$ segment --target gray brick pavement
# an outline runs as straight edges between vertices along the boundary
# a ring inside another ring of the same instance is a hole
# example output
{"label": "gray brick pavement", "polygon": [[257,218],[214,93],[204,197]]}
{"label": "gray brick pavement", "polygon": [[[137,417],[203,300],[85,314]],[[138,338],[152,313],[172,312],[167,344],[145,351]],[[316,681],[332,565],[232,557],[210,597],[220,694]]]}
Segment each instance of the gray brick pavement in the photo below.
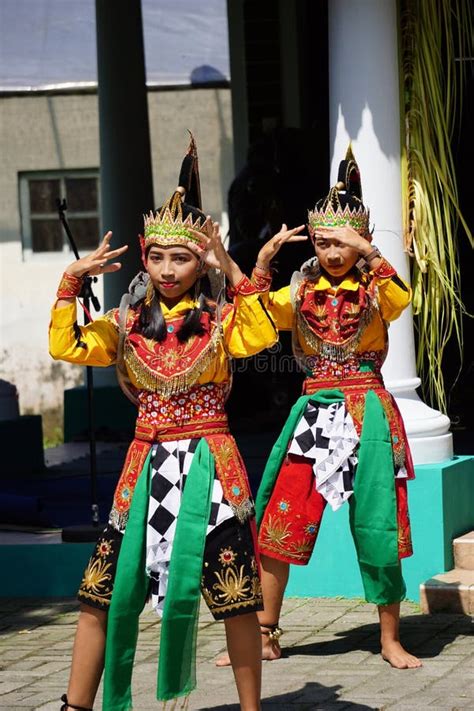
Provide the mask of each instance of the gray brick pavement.
{"label": "gray brick pavement", "polygon": [[[424,667],[417,670],[393,670],[378,655],[378,629],[376,608],[356,599],[285,599],[281,623],[284,630],[285,657],[277,662],[263,663],[262,711],[368,711],[389,709],[395,711],[455,711],[474,708],[474,657],[473,622],[471,618],[457,615],[422,616],[415,604],[403,603],[402,634],[411,651],[423,658]],[[5,711],[59,711],[59,698],[66,688],[77,611],[75,600],[0,600],[0,710]],[[198,690],[191,695],[188,710],[238,711],[237,698],[231,669],[216,669],[212,661],[225,648],[223,626],[213,621],[204,607],[201,614],[197,660]],[[141,631],[134,673],[134,702],[136,711],[157,711],[163,706],[154,699],[159,623],[152,611],[146,610],[141,617]],[[100,710],[100,693],[95,707]]]}

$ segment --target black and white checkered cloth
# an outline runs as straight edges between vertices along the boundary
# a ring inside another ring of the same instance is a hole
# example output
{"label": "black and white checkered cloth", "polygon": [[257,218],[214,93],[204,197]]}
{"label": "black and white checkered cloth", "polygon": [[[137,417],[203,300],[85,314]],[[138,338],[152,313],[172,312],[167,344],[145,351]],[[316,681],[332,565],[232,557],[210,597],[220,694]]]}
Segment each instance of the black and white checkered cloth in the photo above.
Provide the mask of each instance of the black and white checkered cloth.
{"label": "black and white checkered cloth", "polygon": [[[359,440],[351,415],[347,410],[344,402],[315,405],[309,402],[296,428],[287,452],[314,459],[313,468],[317,489],[328,502],[333,510],[337,510],[352,495],[354,478],[358,462],[356,451]],[[406,467],[395,467],[395,478],[404,478],[408,476]]]}
{"label": "black and white checkered cloth", "polygon": [[353,482],[357,459],[355,452],[359,439],[351,415],[346,409],[344,402],[315,405],[309,402],[295,430],[288,452],[312,459],[317,489],[328,502],[333,510],[337,510],[353,493]]}
{"label": "black and white checkered cloth", "polygon": [[[153,608],[161,615],[163,611],[168,579],[169,565],[183,489],[199,440],[195,438],[154,444],[152,450],[152,460],[151,486],[147,521],[146,544],[146,570],[152,581],[151,587]],[[224,496],[221,484],[215,475],[212,493],[210,517],[207,529],[207,535],[217,526],[234,515]]]}

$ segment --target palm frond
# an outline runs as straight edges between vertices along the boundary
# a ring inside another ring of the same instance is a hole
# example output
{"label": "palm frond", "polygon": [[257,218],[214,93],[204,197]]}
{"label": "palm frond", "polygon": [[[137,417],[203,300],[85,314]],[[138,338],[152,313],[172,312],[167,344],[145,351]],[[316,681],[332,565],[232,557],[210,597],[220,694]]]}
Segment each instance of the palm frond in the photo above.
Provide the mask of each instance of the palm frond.
{"label": "palm frond", "polygon": [[461,368],[463,343],[462,317],[466,312],[460,297],[461,280],[458,259],[458,230],[461,225],[470,243],[474,247],[474,237],[461,212],[451,143],[457,119],[462,107],[462,94],[466,64],[455,57],[471,56],[474,48],[473,13],[470,0],[399,0],[399,22],[402,113],[402,170],[404,209],[404,241],[406,250],[414,257],[412,273],[413,307],[418,337],[417,366],[427,398],[442,411],[446,411],[446,394],[442,370],[443,356],[448,341],[454,336],[459,348]]}

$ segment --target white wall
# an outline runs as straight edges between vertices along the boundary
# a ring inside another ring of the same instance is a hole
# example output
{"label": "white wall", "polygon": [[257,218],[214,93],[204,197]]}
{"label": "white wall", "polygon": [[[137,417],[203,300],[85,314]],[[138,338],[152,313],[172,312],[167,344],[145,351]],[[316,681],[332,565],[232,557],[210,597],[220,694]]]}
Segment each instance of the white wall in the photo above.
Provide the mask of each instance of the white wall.
{"label": "white wall", "polygon": [[[23,260],[18,189],[18,173],[22,171],[86,168],[99,168],[97,95],[66,95],[62,96],[32,96],[0,98],[0,152],[2,163],[0,174],[0,377],[15,384],[19,392],[21,412],[41,412],[58,408],[62,404],[63,390],[82,380],[82,370],[70,365],[52,361],[47,350],[47,332],[50,309],[61,273],[72,259],[68,254],[35,255],[28,261]],[[226,208],[226,193],[233,175],[230,94],[229,89],[199,89],[193,90],[154,92],[149,93],[149,109],[156,208],[176,185],[181,160],[188,145],[187,128],[193,132],[198,143],[204,209],[218,219]],[[102,286],[99,282],[96,291],[102,301]]]}

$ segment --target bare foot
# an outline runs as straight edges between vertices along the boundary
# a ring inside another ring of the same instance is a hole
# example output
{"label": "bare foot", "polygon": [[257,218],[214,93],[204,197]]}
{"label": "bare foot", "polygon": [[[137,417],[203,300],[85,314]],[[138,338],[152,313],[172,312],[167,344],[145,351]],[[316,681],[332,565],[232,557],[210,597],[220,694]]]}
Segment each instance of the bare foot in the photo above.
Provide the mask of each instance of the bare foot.
{"label": "bare foot", "polygon": [[422,667],[422,662],[416,657],[412,655],[403,648],[399,641],[394,640],[392,641],[383,643],[381,653],[383,659],[389,663],[393,667],[398,669],[417,668]]}
{"label": "bare foot", "polygon": [[230,658],[228,654],[229,653],[225,653],[215,661],[215,666],[218,667],[226,667],[231,665]]}
{"label": "bare foot", "polygon": [[262,637],[262,660],[266,660],[271,661],[276,660],[280,658],[282,653],[281,648],[278,641],[269,639],[266,637]]}
{"label": "bare foot", "polygon": [[[278,641],[269,639],[268,637],[262,635],[262,660],[266,660],[270,661],[278,659],[281,657],[281,649]],[[231,665],[230,656],[226,653],[218,658],[215,663],[215,667],[226,667]]]}

